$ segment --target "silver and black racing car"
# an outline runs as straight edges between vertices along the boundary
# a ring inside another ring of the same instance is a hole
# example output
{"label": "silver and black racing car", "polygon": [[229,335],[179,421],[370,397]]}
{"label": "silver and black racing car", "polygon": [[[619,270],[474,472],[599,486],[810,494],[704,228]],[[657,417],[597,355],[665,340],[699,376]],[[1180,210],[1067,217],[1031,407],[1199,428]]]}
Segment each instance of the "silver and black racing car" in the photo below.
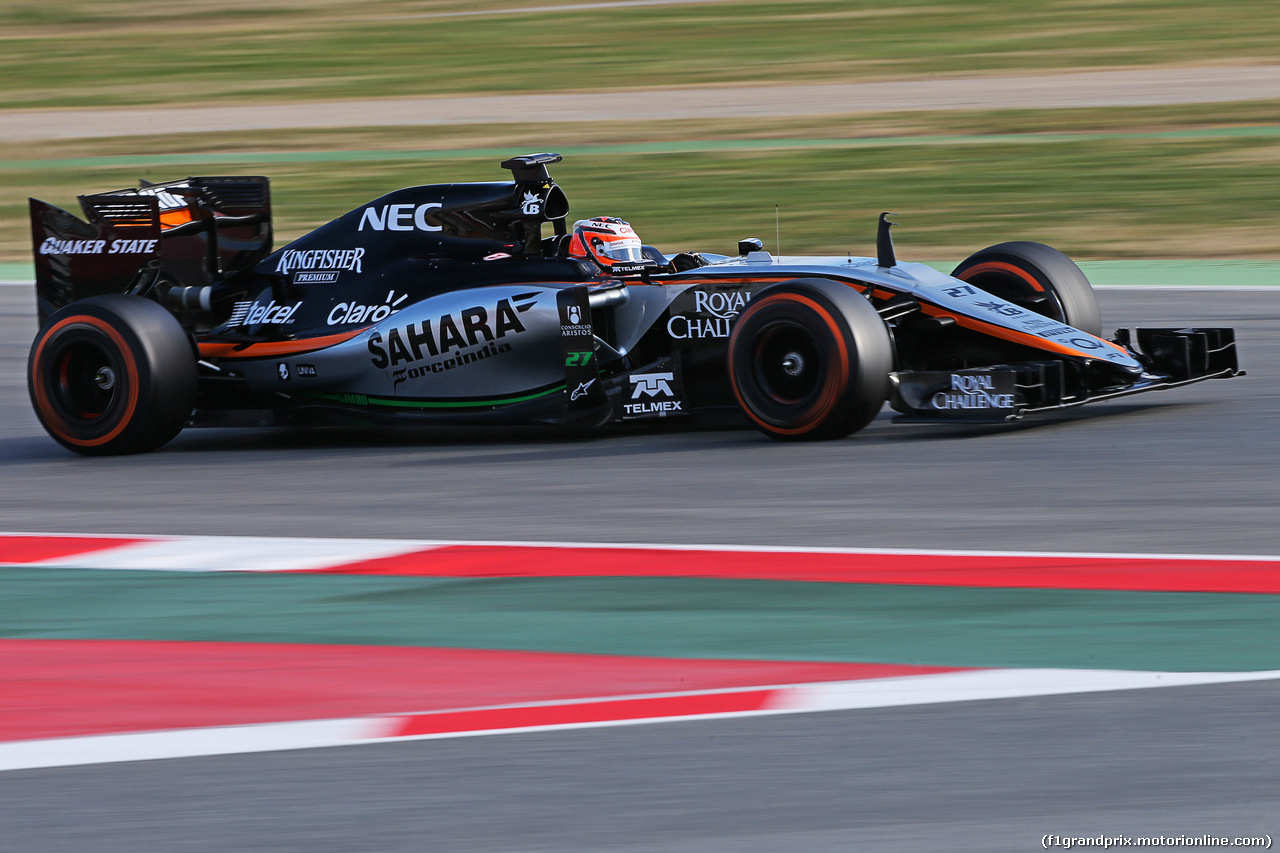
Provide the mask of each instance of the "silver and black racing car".
{"label": "silver and black racing car", "polygon": [[268,179],[259,176],[198,177],[79,197],[84,219],[38,200],[30,200],[40,329],[29,354],[29,391],[38,418],[54,440],[82,454],[117,454],[157,449],[187,426],[321,422],[546,423],[588,427],[659,418],[673,425],[726,415],[781,440],[839,438],[865,427],[888,401],[904,421],[1006,422],[1033,413],[1239,373],[1231,328],[1137,328],[1105,339],[1090,283],[1070,259],[1042,243],[1007,242],[974,253],[950,274],[896,259],[887,214],[880,215],[875,257],[773,257],[754,238],[739,242],[736,255],[686,251],[670,257],[643,243],[626,222],[608,216],[568,222],[569,201],[547,171],[560,155],[536,154],[506,160],[510,180],[408,187],[364,204],[281,248],[274,250]]}

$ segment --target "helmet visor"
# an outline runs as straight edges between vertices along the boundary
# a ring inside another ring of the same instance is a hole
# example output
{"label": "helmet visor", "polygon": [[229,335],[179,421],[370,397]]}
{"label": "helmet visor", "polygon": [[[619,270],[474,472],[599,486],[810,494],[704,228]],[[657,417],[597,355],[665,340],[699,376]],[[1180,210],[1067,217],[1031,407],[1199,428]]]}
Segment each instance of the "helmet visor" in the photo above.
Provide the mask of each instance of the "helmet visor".
{"label": "helmet visor", "polygon": [[593,237],[593,248],[598,257],[615,262],[637,262],[643,260],[642,246],[641,241],[634,237],[615,237],[602,235],[597,243]]}

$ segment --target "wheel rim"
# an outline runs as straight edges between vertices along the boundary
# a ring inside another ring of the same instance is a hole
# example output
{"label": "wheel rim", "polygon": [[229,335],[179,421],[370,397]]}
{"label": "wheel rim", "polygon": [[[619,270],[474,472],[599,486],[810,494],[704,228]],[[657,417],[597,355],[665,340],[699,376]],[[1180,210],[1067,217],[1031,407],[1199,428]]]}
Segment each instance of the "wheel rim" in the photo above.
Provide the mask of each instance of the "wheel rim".
{"label": "wheel rim", "polygon": [[820,349],[811,332],[798,324],[778,322],[763,330],[757,343],[754,355],[754,377],[758,386],[771,400],[782,405],[791,406],[802,404],[820,391],[822,384]]}
{"label": "wheel rim", "polygon": [[67,342],[55,355],[51,398],[64,416],[84,423],[100,420],[109,414],[122,391],[120,376],[121,370],[111,352],[91,341],[79,340]]}

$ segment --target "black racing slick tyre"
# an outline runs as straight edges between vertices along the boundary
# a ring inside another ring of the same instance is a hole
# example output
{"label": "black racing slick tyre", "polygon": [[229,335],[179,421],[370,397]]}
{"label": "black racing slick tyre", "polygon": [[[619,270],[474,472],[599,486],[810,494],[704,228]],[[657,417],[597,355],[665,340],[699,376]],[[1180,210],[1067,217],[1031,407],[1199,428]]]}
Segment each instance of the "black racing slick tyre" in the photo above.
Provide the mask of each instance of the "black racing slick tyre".
{"label": "black racing slick tyre", "polygon": [[160,305],[140,297],[116,294],[88,298],[68,305],[51,316],[33,342],[28,363],[28,389],[37,417],[51,436],[67,448],[85,455],[109,455],[142,452],[157,448],[174,438],[189,418],[195,405],[197,377],[196,358],[190,339],[175,318]]}
{"label": "black racing slick tyre", "polygon": [[995,296],[1096,336],[1101,336],[1101,317],[1095,294],[1086,276],[1071,259],[1059,251],[1041,243],[1015,241],[998,244],[974,253],[955,268],[951,275]]}
{"label": "black racing slick tyre", "polygon": [[844,437],[866,426],[880,411],[889,393],[889,376],[894,364],[892,342],[884,322],[868,301],[849,285],[823,279],[800,279],[768,287],[757,294],[735,322],[728,344],[728,365],[732,390],[743,412],[762,433],[779,440],[824,440]]}

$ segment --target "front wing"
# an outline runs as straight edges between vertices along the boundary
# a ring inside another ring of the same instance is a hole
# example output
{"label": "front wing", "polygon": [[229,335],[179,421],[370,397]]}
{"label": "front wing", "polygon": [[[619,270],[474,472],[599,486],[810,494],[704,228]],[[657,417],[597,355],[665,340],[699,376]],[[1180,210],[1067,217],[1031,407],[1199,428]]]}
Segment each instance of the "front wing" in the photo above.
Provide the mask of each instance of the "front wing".
{"label": "front wing", "polygon": [[949,371],[900,371],[892,374],[891,406],[900,413],[895,422],[944,422],[995,423],[1015,421],[1030,413],[1061,409],[1152,390],[1171,388],[1210,379],[1243,375],[1238,366],[1233,329],[1223,328],[1158,329],[1119,330],[1114,341],[1134,354],[1144,367],[1144,373],[1119,381],[1114,372],[1086,361],[1037,361]]}

